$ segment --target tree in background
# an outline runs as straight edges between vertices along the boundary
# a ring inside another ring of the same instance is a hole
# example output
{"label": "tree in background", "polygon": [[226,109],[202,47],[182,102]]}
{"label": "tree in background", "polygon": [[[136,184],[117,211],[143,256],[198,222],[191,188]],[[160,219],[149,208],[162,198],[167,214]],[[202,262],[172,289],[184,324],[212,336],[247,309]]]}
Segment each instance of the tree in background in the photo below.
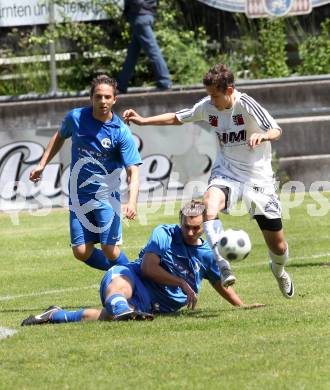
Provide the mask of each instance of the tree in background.
{"label": "tree in background", "polygon": [[270,19],[268,18],[259,19],[258,49],[256,56],[256,66],[255,73],[256,78],[273,78],[289,76],[291,72],[287,64],[287,49],[286,51],[287,40],[285,24],[283,18]]}
{"label": "tree in background", "polygon": [[318,36],[308,35],[306,38],[299,46],[299,55],[302,63],[298,66],[298,73],[303,75],[314,74],[330,74],[330,17],[321,23],[321,32]]}

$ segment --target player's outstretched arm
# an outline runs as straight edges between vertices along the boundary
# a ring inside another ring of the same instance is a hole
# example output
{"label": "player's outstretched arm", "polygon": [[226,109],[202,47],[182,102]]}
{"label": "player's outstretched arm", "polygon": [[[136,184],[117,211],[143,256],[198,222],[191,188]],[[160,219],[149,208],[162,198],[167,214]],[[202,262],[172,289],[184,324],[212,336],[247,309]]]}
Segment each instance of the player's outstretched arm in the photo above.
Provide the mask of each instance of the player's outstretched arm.
{"label": "player's outstretched arm", "polygon": [[39,163],[35,169],[30,173],[30,180],[34,182],[38,182],[45,167],[57,153],[61,148],[65,142],[65,138],[61,136],[59,131],[57,131],[53,136],[50,141]]}
{"label": "player's outstretched arm", "polygon": [[147,117],[143,117],[136,112],[136,111],[132,109],[129,109],[124,111],[123,116],[125,123],[130,124],[130,122],[132,122],[138,125],[180,125],[182,124],[177,118],[175,113],[166,113],[155,116]]}
{"label": "player's outstretched arm", "polygon": [[197,301],[197,296],[193,289],[189,285],[185,280],[177,276],[170,273],[163,268],[160,264],[160,260],[159,256],[153,253],[145,253],[142,264],[142,272],[144,276],[150,279],[159,284],[180,287],[187,297],[186,305],[188,309],[194,309],[196,305]]}
{"label": "player's outstretched arm", "polygon": [[266,305],[262,304],[256,303],[251,304],[247,304],[243,303],[243,302],[234,290],[232,287],[225,288],[221,285],[220,281],[217,281],[213,286],[220,296],[221,296],[231,304],[234,306],[242,308],[249,309],[263,307]]}

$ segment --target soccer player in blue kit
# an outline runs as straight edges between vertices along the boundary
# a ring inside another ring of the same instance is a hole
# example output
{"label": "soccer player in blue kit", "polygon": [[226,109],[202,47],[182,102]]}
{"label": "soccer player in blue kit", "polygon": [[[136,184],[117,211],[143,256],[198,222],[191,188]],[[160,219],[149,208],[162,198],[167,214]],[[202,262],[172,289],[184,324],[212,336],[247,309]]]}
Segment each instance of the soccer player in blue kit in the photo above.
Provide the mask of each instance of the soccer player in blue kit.
{"label": "soccer player in blue kit", "polygon": [[[73,109],[65,117],[60,130],[56,132],[50,141],[38,165],[30,174],[30,180],[36,182],[40,180],[44,168],[62,147],[66,139],[71,137],[72,143],[69,195],[71,246],[75,257],[91,267],[107,271],[112,265],[125,264],[129,261],[117,244],[121,237],[121,207],[119,190],[120,182],[120,174],[123,167],[126,169],[129,186],[129,197],[123,211],[124,217],[135,220],[139,181],[139,167],[141,160],[136,144],[129,129],[123,122],[112,110],[117,98],[117,84],[115,80],[105,75],[100,75],[92,80],[90,92],[91,106]],[[100,243],[102,250],[95,247],[95,243]]]}
{"label": "soccer player in blue kit", "polygon": [[63,310],[56,306],[52,306],[42,313],[35,316],[30,316],[22,322],[22,326],[50,323],[78,322],[84,320],[101,320],[106,321],[117,320],[152,320],[155,314],[176,312],[185,306],[194,310],[197,302],[197,295],[201,288],[202,279],[208,279],[218,294],[234,306],[246,308],[257,308],[265,305],[259,304],[244,304],[232,287],[225,288],[221,284],[220,272],[208,243],[201,237],[203,232],[203,215],[205,208],[204,203],[193,200],[185,205],[180,211],[180,225],[172,224],[160,225],[154,229],[148,242],[139,255],[139,259],[123,266],[119,265],[113,267],[105,273],[100,286],[100,293],[103,309],[83,309],[76,311]]}

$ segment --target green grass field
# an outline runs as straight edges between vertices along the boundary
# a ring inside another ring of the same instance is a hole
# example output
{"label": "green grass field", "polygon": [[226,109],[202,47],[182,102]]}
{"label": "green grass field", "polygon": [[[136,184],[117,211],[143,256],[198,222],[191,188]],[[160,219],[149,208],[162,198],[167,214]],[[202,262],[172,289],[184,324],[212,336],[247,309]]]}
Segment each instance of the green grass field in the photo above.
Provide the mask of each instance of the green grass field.
{"label": "green grass field", "polygon": [[[294,300],[287,300],[281,296],[275,280],[268,268],[267,252],[256,224],[247,217],[223,217],[225,227],[241,227],[249,233],[254,247],[248,259],[234,267],[238,281],[235,289],[247,303],[258,302],[267,304],[265,308],[254,310],[235,309],[217,295],[206,280],[195,312],[184,310],[179,315],[158,317],[152,322],[102,323],[84,323],[20,327],[20,322],[31,313],[36,314],[53,303],[69,309],[84,307],[99,307],[98,285],[103,273],[89,268],[73,258],[69,245],[68,214],[66,210],[56,210],[46,217],[31,216],[27,213],[19,215],[19,225],[14,225],[7,214],[0,215],[0,327],[18,331],[11,337],[0,340],[0,389],[205,389],[330,389],[330,254],[329,241],[330,223],[329,212],[321,217],[310,217],[307,212],[307,204],[318,204],[307,194],[302,206],[290,210],[291,218],[284,221],[286,234],[290,247],[291,262],[287,268],[295,282],[296,294]],[[148,213],[148,225],[141,226],[137,221],[124,230],[124,250],[133,260],[154,226],[160,223],[176,223],[177,215],[165,216],[162,209],[155,214]],[[326,202],[330,202],[330,194],[325,194]],[[146,206],[140,206],[141,214]]]}

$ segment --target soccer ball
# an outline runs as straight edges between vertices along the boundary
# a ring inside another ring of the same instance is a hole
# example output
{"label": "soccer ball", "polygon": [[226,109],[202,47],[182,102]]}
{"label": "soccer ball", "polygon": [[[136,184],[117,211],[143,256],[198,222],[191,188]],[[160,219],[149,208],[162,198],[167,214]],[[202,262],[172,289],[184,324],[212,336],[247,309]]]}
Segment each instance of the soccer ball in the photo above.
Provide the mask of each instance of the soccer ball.
{"label": "soccer ball", "polygon": [[218,245],[219,251],[222,257],[223,257],[229,261],[233,262],[237,262],[242,260],[246,258],[249,254],[251,250],[251,243],[250,239],[248,235],[245,231],[238,229],[228,229],[222,233],[219,242],[218,240]]}

